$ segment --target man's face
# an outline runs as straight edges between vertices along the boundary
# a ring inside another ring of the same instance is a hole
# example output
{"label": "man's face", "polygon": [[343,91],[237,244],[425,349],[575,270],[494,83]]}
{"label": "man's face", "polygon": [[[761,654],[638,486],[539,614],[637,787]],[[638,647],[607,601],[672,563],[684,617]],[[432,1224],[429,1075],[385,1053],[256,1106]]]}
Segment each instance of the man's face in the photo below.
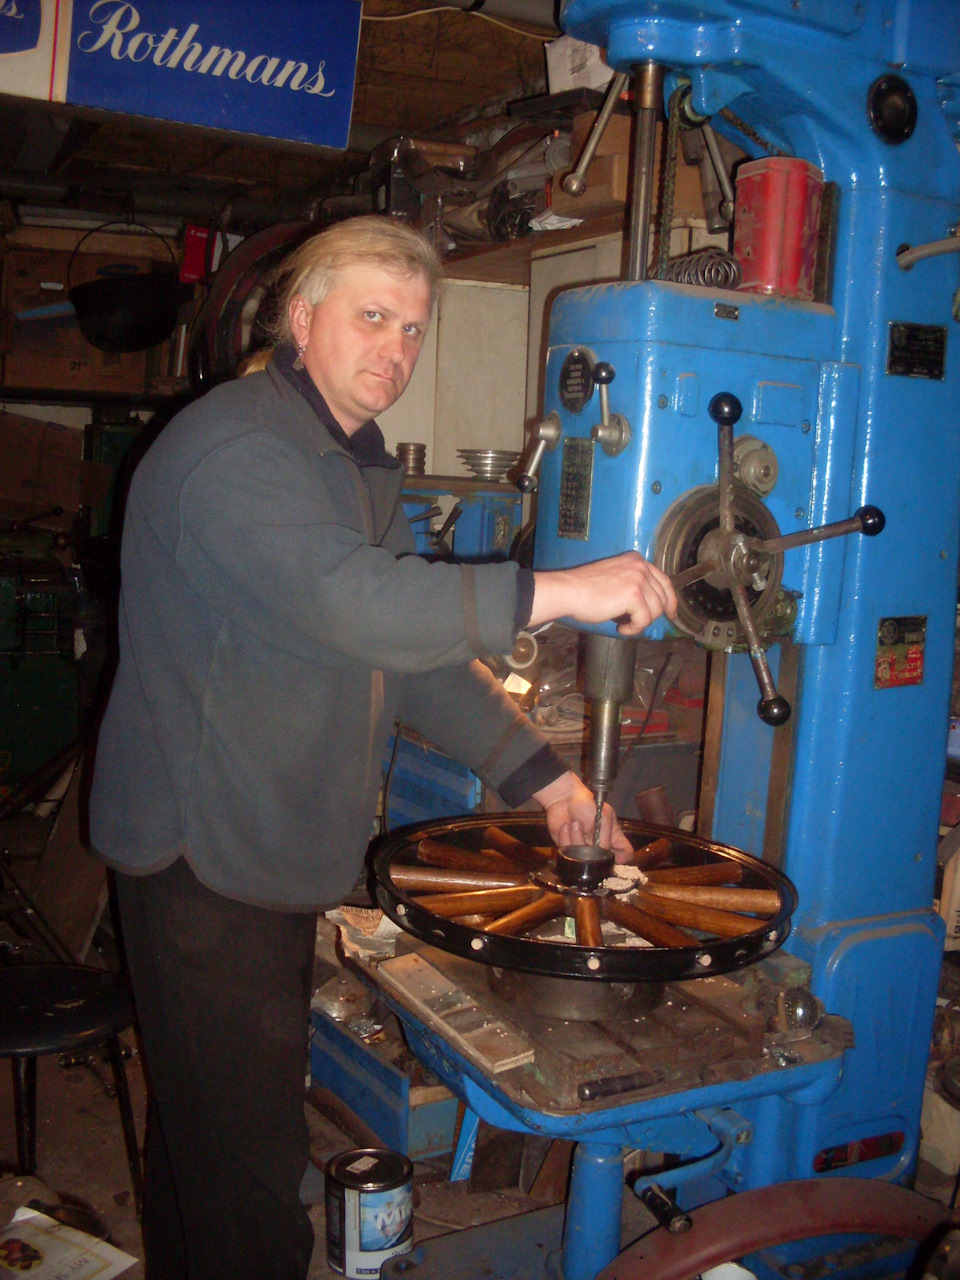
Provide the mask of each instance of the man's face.
{"label": "man's face", "polygon": [[302,362],[346,434],[352,435],[363,423],[390,407],[405,389],[415,366],[430,319],[431,300],[429,283],[423,276],[401,276],[377,266],[356,263],[342,267],[325,299],[313,306],[298,295],[290,305],[291,328],[296,342],[303,345]]}

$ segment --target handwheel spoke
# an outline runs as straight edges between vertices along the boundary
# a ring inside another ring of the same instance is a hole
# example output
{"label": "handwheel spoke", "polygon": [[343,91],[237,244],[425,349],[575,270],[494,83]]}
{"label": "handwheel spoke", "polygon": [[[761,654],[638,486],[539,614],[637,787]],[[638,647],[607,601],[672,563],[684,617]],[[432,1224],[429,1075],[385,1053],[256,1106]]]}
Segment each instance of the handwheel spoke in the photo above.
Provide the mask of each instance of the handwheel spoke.
{"label": "handwheel spoke", "polygon": [[599,900],[590,894],[576,897],[574,905],[574,913],[577,941],[580,946],[598,947],[603,945]]}
{"label": "handwheel spoke", "polygon": [[610,921],[657,947],[684,948],[698,946],[700,942],[694,936],[618,898],[610,896],[603,901],[603,914]]}
{"label": "handwheel spoke", "polygon": [[767,917],[774,914],[780,907],[780,896],[775,890],[747,889],[736,887],[722,887],[676,884],[652,883],[646,888],[660,897],[677,900],[734,912],[749,913]]}
{"label": "handwheel spoke", "polygon": [[660,897],[655,893],[639,890],[636,895],[636,904],[642,909],[672,923],[720,937],[732,938],[765,926],[763,922],[753,918],[693,903],[682,902]]}
{"label": "handwheel spoke", "polygon": [[537,885],[527,885],[519,887],[444,894],[428,895],[416,899],[417,906],[447,918],[470,914],[500,914],[522,906],[538,897],[542,891]]}
{"label": "handwheel spoke", "polygon": [[562,895],[544,891],[541,897],[526,905],[482,925],[483,931],[501,936],[514,936],[556,917],[565,911],[564,899]]}

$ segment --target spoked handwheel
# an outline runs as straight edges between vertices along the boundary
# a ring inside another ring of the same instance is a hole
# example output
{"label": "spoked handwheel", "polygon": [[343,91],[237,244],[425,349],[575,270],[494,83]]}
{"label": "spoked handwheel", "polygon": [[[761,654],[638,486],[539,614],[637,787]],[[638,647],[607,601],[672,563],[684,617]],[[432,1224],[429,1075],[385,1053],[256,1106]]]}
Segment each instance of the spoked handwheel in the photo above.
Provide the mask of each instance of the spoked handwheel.
{"label": "spoked handwheel", "polygon": [[377,903],[393,921],[427,943],[486,964],[546,975],[622,982],[682,980],[730,971],[772,952],[786,940],[797,894],[790,881],[776,869],[742,852],[674,829],[628,820],[621,824],[637,852],[632,866],[613,866],[612,854],[589,846],[560,851],[552,845],[542,816],[512,813],[492,824],[489,815],[474,815],[407,828],[390,838],[375,858]]}
{"label": "spoked handwheel", "polygon": [[[781,1245],[839,1233],[878,1234],[926,1244],[925,1257],[952,1223],[948,1208],[904,1187],[872,1179],[830,1178],[782,1183],[724,1198],[692,1212],[693,1227],[684,1234],[674,1234],[661,1227],[640,1238],[599,1273],[598,1280],[695,1280],[703,1271],[734,1259]],[[943,1269],[930,1266],[927,1274],[944,1275]]]}

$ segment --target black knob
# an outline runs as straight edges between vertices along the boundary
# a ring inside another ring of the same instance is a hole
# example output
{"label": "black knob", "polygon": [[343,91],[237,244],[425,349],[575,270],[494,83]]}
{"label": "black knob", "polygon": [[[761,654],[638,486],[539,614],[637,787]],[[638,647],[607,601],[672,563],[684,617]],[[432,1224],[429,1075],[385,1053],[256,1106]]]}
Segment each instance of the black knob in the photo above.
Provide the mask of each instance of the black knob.
{"label": "black knob", "polygon": [[791,707],[785,698],[778,694],[773,697],[759,700],[757,711],[758,715],[766,724],[776,727],[784,725],[791,716]]}
{"label": "black knob", "polygon": [[535,491],[538,486],[537,476],[525,473],[519,475],[516,479],[515,486],[521,493],[530,493]]}
{"label": "black knob", "polygon": [[615,370],[613,366],[606,362],[598,362],[594,367],[592,373],[593,381],[599,386],[611,384],[615,377]]}
{"label": "black knob", "polygon": [[885,526],[885,517],[882,511],[873,505],[867,505],[858,509],[855,514],[861,521],[863,535],[871,537],[875,536],[882,532]]}
{"label": "black knob", "polygon": [[740,418],[743,412],[741,403],[737,397],[729,392],[721,392],[713,396],[708,406],[708,412],[710,416],[718,425],[725,424],[734,425]]}

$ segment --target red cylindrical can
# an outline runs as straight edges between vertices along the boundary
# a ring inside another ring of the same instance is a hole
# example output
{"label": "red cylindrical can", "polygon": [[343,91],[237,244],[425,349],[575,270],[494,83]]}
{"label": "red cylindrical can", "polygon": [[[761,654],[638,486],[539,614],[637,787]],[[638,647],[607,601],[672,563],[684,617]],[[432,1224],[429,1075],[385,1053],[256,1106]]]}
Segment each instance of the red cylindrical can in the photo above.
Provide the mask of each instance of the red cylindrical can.
{"label": "red cylindrical can", "polygon": [[736,206],[734,236],[734,254],[740,262],[743,274],[740,289],[808,301],[812,299],[823,182],[823,173],[806,160],[788,157],[766,157],[740,166],[736,180]]}

